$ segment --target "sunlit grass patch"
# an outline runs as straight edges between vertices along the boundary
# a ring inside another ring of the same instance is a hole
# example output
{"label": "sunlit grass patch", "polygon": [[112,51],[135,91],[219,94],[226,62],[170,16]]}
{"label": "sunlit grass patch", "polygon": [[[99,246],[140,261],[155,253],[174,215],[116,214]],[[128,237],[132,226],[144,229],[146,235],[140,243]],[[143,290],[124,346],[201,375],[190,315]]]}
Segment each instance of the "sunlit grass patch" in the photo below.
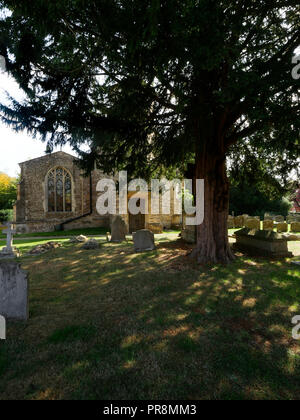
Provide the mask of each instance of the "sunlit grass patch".
{"label": "sunlit grass patch", "polygon": [[299,308],[300,296],[300,270],[290,264],[290,260],[275,261],[259,258],[241,257],[229,266],[216,265],[198,268],[188,257],[188,248],[179,240],[177,233],[165,234],[157,237],[157,250],[147,253],[135,254],[132,242],[117,244],[104,243],[99,250],[83,251],[80,246],[63,241],[63,247],[39,256],[25,256],[28,249],[41,241],[22,242],[22,249],[26,250],[21,259],[22,267],[29,272],[30,286],[30,320],[26,323],[8,322],[8,339],[0,345],[0,398],[33,399],[201,399],[298,398],[300,367],[298,356],[299,342],[293,340],[291,318]]}

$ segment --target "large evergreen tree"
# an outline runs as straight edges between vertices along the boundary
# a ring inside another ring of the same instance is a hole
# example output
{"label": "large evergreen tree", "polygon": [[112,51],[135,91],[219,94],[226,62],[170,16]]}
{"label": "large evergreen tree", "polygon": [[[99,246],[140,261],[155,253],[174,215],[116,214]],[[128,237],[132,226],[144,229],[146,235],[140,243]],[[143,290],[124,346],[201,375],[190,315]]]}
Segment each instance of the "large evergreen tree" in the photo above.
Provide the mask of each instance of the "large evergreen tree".
{"label": "large evergreen tree", "polygon": [[69,142],[77,149],[83,141],[89,140],[91,152],[83,155],[87,168],[92,168],[95,160],[106,171],[123,168],[145,176],[160,165],[179,166],[194,157],[196,178],[205,179],[205,221],[198,229],[196,254],[199,262],[228,262],[233,258],[228,244],[227,224],[229,185],[226,172],[226,157],[234,145],[238,145],[237,153],[242,156],[247,144],[254,144],[258,153],[296,162],[299,152],[299,81],[292,78],[292,57],[300,43],[299,20],[300,9],[299,1],[229,0],[35,0],[29,1],[0,1],[4,9],[0,27],[1,40],[0,53],[7,59],[7,68],[27,94],[27,101],[22,104],[13,102],[11,107],[1,106],[3,119],[18,129],[26,128],[42,135],[51,150],[52,144]]}

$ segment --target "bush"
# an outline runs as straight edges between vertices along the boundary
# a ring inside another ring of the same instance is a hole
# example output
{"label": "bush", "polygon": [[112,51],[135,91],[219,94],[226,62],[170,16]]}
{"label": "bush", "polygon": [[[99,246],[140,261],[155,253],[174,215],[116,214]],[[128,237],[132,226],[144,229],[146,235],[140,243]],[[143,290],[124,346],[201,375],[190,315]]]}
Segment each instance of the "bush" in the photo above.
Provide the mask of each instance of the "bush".
{"label": "bush", "polygon": [[254,186],[247,185],[243,187],[239,186],[235,186],[231,188],[230,195],[230,215],[233,211],[235,215],[246,214],[253,216],[259,216],[263,218],[265,213],[268,213],[278,215],[287,216],[293,204],[283,197],[271,199],[266,195],[260,191]]}
{"label": "bush", "polygon": [[4,210],[0,210],[0,223],[8,222],[9,221],[13,221],[13,210],[11,209],[8,209]]}

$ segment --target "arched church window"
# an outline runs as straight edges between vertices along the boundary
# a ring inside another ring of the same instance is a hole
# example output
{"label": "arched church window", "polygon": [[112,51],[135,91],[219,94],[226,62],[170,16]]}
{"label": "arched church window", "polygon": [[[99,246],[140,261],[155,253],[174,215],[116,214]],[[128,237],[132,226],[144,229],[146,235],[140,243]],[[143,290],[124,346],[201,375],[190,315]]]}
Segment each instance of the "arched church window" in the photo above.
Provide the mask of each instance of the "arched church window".
{"label": "arched church window", "polygon": [[63,168],[59,167],[52,170],[48,173],[47,182],[48,204],[48,212],[72,212],[72,181],[70,173]]}

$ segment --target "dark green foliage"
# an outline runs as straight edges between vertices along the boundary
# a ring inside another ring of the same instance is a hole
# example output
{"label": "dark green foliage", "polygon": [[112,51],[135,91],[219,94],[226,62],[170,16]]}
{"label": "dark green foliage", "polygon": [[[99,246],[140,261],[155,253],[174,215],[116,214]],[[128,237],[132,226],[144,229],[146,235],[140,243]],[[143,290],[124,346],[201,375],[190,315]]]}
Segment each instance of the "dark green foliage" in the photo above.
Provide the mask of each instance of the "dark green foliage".
{"label": "dark green foliage", "polygon": [[[29,97],[22,105],[13,101],[10,107],[1,106],[2,119],[19,131],[24,128],[41,135],[48,144],[49,152],[55,144],[70,142],[75,150],[88,140],[90,152],[83,154],[86,169],[93,168],[95,159],[105,171],[124,168],[131,172],[146,176],[163,165],[174,166],[179,170],[198,152],[205,150],[218,156],[228,155],[232,146],[236,145],[239,158],[269,160],[278,161],[277,170],[286,173],[296,162],[299,152],[299,103],[295,99],[299,93],[299,82],[291,77],[293,53],[300,43],[299,26],[299,0],[286,2],[189,0],[162,1],[158,0],[60,0],[23,2],[8,0],[0,3],[11,11],[0,23],[0,53],[6,57],[8,70],[17,80]],[[254,145],[249,156],[248,144]]]}
{"label": "dark green foliage", "polygon": [[5,210],[0,210],[0,223],[6,222],[8,221],[12,221],[13,219],[13,210],[9,209]]}
{"label": "dark green foliage", "polygon": [[244,184],[244,185],[235,186],[231,188],[230,195],[230,214],[235,213],[235,215],[246,214],[263,217],[265,213],[273,213],[279,215],[287,216],[290,210],[292,205],[287,199],[280,197],[276,197],[272,199],[263,192],[259,190],[257,186],[255,185]]}

